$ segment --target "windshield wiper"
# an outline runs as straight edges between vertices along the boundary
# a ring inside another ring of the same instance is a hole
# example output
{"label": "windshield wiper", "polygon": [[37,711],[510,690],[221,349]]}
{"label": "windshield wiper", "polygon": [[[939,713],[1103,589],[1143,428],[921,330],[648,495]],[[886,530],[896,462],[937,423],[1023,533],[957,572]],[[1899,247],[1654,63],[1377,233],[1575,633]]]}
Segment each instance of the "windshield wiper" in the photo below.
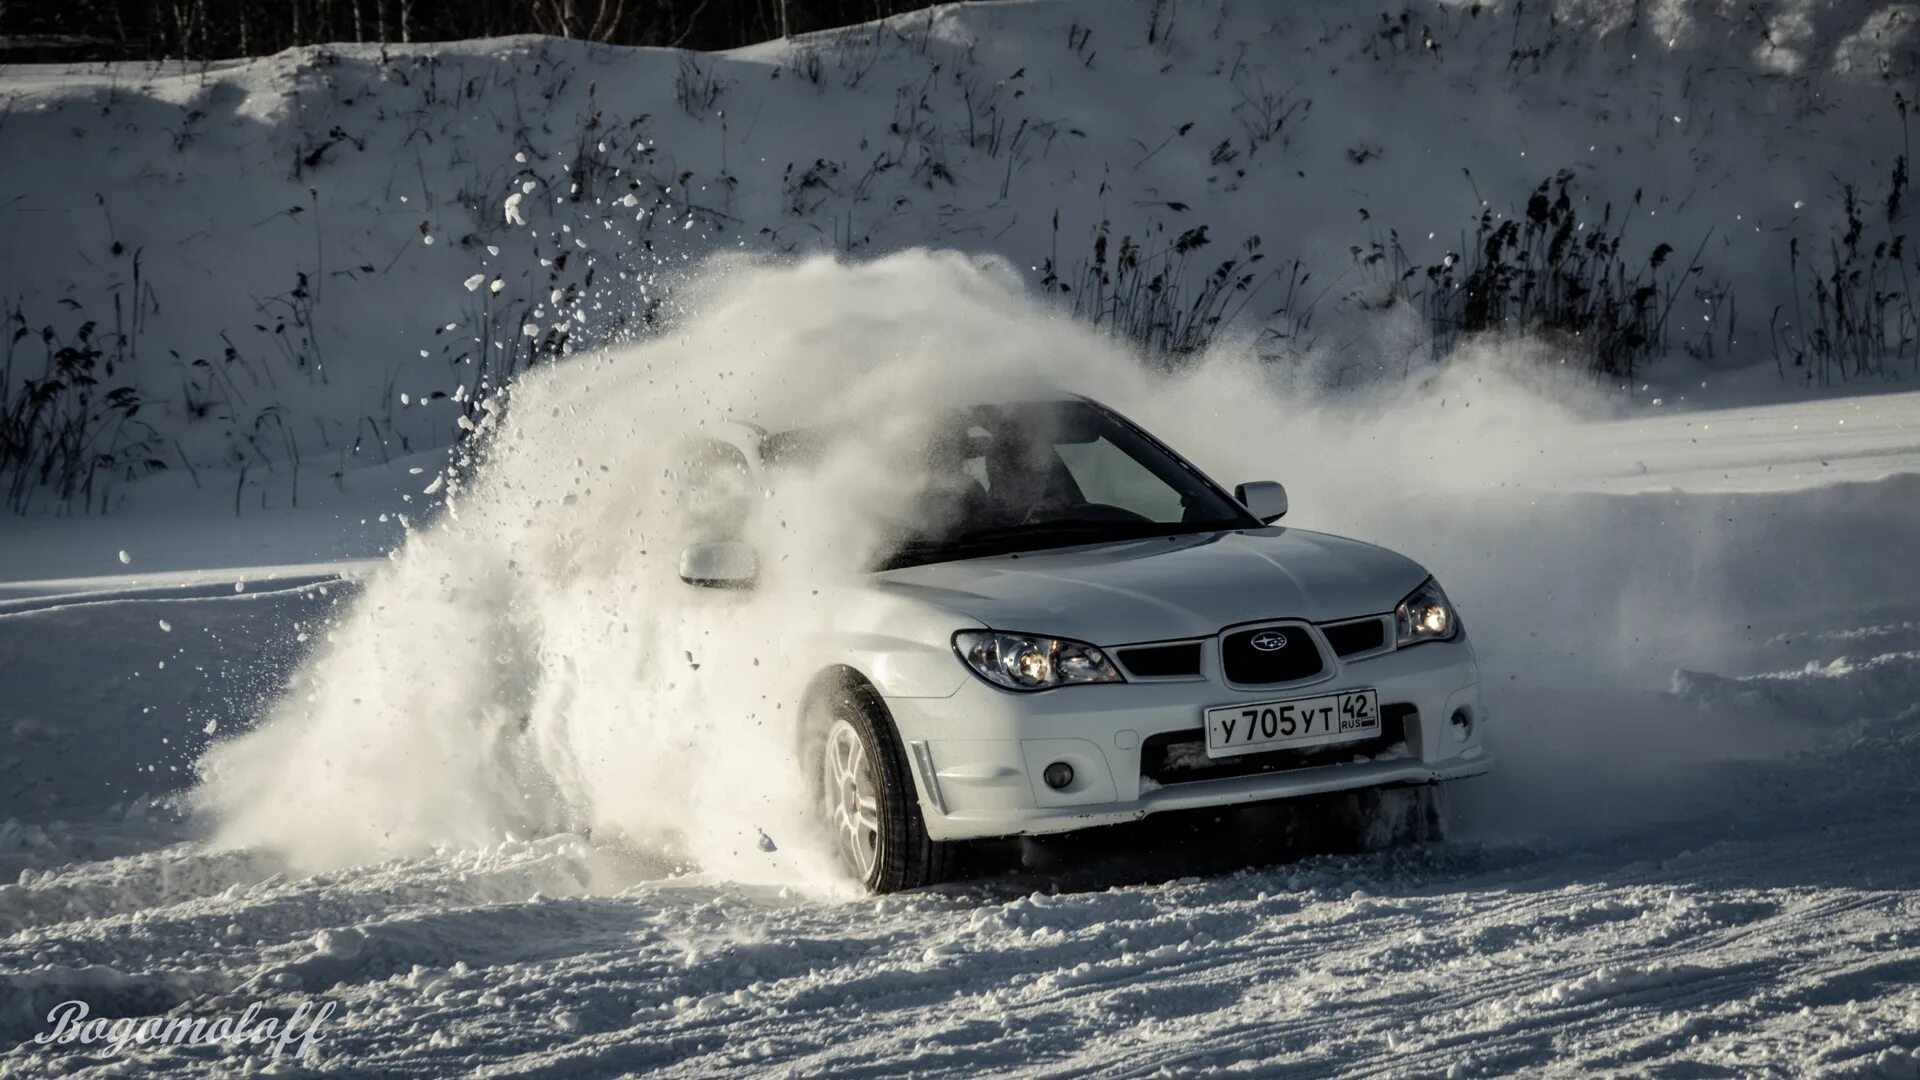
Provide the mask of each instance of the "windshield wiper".
{"label": "windshield wiper", "polygon": [[1040,550],[1089,543],[1132,540],[1186,531],[1190,528],[1184,525],[1087,519],[1061,519],[1027,524],[975,528],[944,537],[912,539],[901,543],[884,562],[887,568],[990,554]]}
{"label": "windshield wiper", "polygon": [[1111,535],[1118,540],[1163,532],[1168,526],[1150,522],[1133,522],[1097,519],[1056,519],[1012,525],[985,527],[961,531],[946,542],[959,547],[1031,538],[1077,537],[1092,535]]}
{"label": "windshield wiper", "polygon": [[1166,523],[1084,519],[1061,519],[1014,525],[982,527],[939,538],[916,538],[899,543],[877,568],[888,569],[994,554],[1007,554],[1105,542],[1116,542],[1237,528],[1242,524],[1234,521]]}

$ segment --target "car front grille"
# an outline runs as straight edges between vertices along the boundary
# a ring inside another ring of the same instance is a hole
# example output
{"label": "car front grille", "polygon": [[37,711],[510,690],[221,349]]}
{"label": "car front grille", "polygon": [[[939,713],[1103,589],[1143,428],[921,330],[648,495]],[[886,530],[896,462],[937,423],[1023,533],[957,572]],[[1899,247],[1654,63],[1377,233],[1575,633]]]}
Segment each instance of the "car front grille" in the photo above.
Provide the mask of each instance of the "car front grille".
{"label": "car front grille", "polygon": [[[1328,660],[1305,623],[1289,622],[1230,631],[1219,636],[1220,671],[1204,670],[1204,641],[1165,642],[1112,647],[1110,653],[1130,677],[1146,679],[1217,677],[1223,673],[1228,683],[1245,686],[1273,685],[1310,679],[1326,671]],[[1387,648],[1389,641],[1389,616],[1372,616],[1318,626],[1333,654],[1341,658],[1362,657]],[[1275,636],[1286,639],[1284,645],[1261,650],[1253,643],[1264,637],[1271,646]]]}
{"label": "car front grille", "polygon": [[1310,678],[1321,673],[1326,665],[1307,627],[1295,624],[1252,628],[1229,632],[1221,637],[1221,658],[1223,671],[1228,682],[1239,685],[1263,685],[1290,682]]}
{"label": "car front grille", "polygon": [[1369,619],[1332,625],[1323,625],[1321,629],[1331,647],[1339,657],[1346,657],[1382,648],[1386,643],[1386,621],[1381,616]]}
{"label": "car front grille", "polygon": [[1378,758],[1399,744],[1409,743],[1409,733],[1415,729],[1416,707],[1407,703],[1381,705],[1381,732],[1368,739],[1308,748],[1275,750],[1233,757],[1211,758],[1206,755],[1204,730],[1198,729],[1160,733],[1143,740],[1141,752],[1141,776],[1165,786],[1169,785],[1243,777],[1350,762],[1356,758]]}
{"label": "car front grille", "polygon": [[1196,641],[1172,644],[1139,646],[1119,649],[1115,653],[1129,674],[1143,678],[1197,677],[1201,672],[1202,644]]}

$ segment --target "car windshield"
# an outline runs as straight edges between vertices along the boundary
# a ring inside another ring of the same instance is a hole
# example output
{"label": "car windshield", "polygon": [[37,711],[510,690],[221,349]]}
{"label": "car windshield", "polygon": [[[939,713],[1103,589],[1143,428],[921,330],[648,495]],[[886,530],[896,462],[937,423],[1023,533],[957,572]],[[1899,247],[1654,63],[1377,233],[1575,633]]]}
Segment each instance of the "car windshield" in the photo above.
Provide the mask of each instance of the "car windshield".
{"label": "car windshield", "polygon": [[[1259,522],[1190,467],[1127,422],[1103,408],[1084,401],[1051,401],[971,407],[952,415],[936,427],[926,443],[926,482],[896,545],[881,558],[880,569],[1064,546],[1257,526]],[[826,439],[816,432],[790,432],[769,437],[762,451],[770,464],[813,457]]]}

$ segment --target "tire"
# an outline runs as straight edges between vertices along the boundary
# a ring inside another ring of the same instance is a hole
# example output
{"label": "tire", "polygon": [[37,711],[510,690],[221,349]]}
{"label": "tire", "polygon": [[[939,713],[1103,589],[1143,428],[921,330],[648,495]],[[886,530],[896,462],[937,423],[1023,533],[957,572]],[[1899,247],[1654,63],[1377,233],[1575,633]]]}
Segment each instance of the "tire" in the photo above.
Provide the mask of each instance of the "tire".
{"label": "tire", "polygon": [[1319,852],[1346,854],[1374,853],[1404,845],[1445,841],[1447,834],[1444,792],[1439,784],[1410,787],[1374,788],[1353,790],[1320,797],[1303,804],[1296,825],[1307,849]]}
{"label": "tire", "polygon": [[927,833],[905,753],[886,707],[871,686],[856,681],[816,696],[808,721],[809,737],[803,761],[811,774],[816,806],[837,856],[848,873],[873,893],[887,893],[933,885],[947,878],[955,845],[932,840]]}
{"label": "tire", "polygon": [[1355,816],[1351,822],[1356,849],[1365,852],[1380,851],[1403,845],[1444,841],[1447,834],[1444,793],[1440,784],[1427,784],[1422,786],[1366,789],[1352,793]]}

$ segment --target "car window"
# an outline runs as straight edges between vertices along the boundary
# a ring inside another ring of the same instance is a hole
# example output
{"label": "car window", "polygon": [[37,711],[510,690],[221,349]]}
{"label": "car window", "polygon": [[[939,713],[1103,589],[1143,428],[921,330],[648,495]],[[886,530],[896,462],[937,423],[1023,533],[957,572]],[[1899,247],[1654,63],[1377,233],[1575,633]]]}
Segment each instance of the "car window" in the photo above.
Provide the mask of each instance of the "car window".
{"label": "car window", "polygon": [[[918,492],[895,521],[893,547],[879,557],[878,566],[889,567],[1055,547],[1257,526],[1242,507],[1156,441],[1108,410],[1085,401],[1055,400],[960,408],[928,428],[922,452],[908,451],[898,464],[912,471]],[[760,458],[777,472],[786,464],[813,460],[834,437],[833,431],[798,429],[765,437]]]}
{"label": "car window", "polygon": [[987,471],[985,448],[992,435],[987,429],[976,425],[968,428],[967,437],[972,447],[981,451],[961,459],[961,468],[965,475],[978,484],[982,490],[991,490],[991,479]]}
{"label": "car window", "polygon": [[1051,523],[1070,522],[1077,528],[1105,522],[1119,530],[1182,525],[1238,526],[1243,512],[1149,438],[1105,411],[1081,402],[1044,402],[975,407],[962,413],[956,423],[935,430],[929,444],[926,495],[916,510],[916,531],[929,540],[1020,527],[1043,529]]}
{"label": "car window", "polygon": [[1078,487],[1086,502],[1116,507],[1142,516],[1159,523],[1180,522],[1185,511],[1180,491],[1171,487],[1143,464],[1103,435],[1089,442],[1056,444],[1054,449]]}

